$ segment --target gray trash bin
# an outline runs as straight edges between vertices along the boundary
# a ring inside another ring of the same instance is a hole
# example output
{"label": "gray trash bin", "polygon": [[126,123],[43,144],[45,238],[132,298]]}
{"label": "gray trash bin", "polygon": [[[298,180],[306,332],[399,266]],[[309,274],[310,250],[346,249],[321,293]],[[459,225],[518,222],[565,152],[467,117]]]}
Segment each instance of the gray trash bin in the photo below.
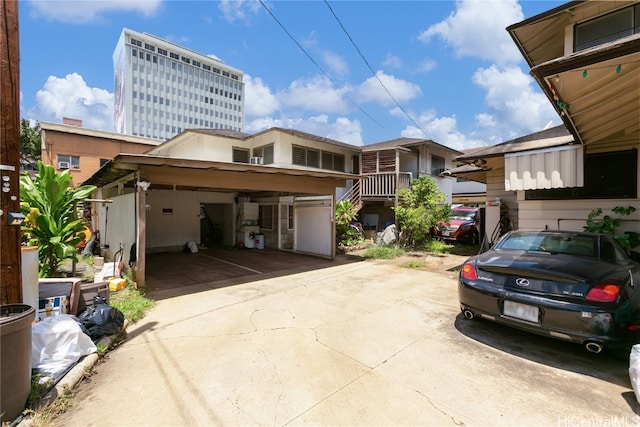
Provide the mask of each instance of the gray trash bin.
{"label": "gray trash bin", "polygon": [[1,422],[11,421],[18,417],[25,408],[31,386],[31,364],[32,334],[31,325],[35,317],[35,308],[25,304],[10,304],[0,306],[0,404]]}

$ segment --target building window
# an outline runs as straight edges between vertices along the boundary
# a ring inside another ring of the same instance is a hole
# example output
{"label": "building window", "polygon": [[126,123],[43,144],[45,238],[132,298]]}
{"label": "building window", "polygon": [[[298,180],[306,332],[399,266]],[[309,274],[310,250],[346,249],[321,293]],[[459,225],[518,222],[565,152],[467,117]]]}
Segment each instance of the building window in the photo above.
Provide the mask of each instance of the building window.
{"label": "building window", "polygon": [[628,198],[633,199],[637,198],[637,149],[623,151],[589,154],[585,155],[584,172],[584,187],[531,190],[525,191],[525,200],[555,200],[578,199],[617,199]]}
{"label": "building window", "polygon": [[68,169],[76,169],[74,170],[80,169],[80,160],[79,156],[68,155],[58,154],[57,157],[57,167],[59,170]]}
{"label": "building window", "polygon": [[273,143],[268,145],[264,146],[253,149],[253,156],[262,158],[262,164],[274,164],[274,147]]}
{"label": "building window", "polygon": [[579,51],[619,39],[640,32],[640,4],[635,6],[627,7],[582,23],[576,24],[574,31],[574,51]]}
{"label": "building window", "polygon": [[431,157],[431,175],[438,175],[445,171],[445,159],[439,156],[433,155]]}
{"label": "building window", "polygon": [[293,205],[287,205],[288,219],[288,230],[293,230],[294,228],[294,209]]}
{"label": "building window", "polygon": [[249,149],[239,148],[235,147],[234,146],[233,151],[232,161],[236,163],[249,163],[250,152]]}
{"label": "building window", "polygon": [[345,155],[328,152],[322,151],[322,169],[344,172],[344,167],[345,163],[344,156]]}
{"label": "building window", "polygon": [[297,165],[315,167],[319,167],[320,154],[319,150],[316,150],[304,147],[298,146],[292,146],[292,164]]}
{"label": "building window", "polygon": [[259,220],[258,222],[261,229],[268,230],[273,230],[273,219],[274,205],[259,205]]}

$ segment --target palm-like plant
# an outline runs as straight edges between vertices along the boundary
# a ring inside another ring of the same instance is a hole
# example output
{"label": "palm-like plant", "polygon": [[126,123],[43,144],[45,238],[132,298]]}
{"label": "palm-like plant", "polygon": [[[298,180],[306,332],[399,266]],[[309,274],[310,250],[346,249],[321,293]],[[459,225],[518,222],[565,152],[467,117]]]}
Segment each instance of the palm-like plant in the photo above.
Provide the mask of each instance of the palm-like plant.
{"label": "palm-like plant", "polygon": [[96,186],[82,186],[75,189],[71,187],[71,176],[68,170],[57,173],[54,167],[38,162],[38,172],[33,179],[28,173],[23,173],[20,178],[20,185],[21,209],[26,218],[22,226],[22,231],[26,241],[30,245],[38,246],[39,264],[39,277],[56,277],[60,274],[59,270],[62,262],[67,259],[76,259],[76,246],[84,237],[86,219],[76,217],[76,204],[95,192]]}

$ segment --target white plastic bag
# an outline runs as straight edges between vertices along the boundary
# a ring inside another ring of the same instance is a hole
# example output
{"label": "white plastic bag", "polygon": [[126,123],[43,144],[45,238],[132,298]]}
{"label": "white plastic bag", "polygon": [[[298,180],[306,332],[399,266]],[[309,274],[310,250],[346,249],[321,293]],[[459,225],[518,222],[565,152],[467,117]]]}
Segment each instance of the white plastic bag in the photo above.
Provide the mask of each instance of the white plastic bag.
{"label": "white plastic bag", "polygon": [[630,357],[629,374],[631,382],[636,398],[636,399],[640,404],[640,343],[632,346]]}
{"label": "white plastic bag", "polygon": [[54,378],[63,373],[83,356],[96,352],[97,348],[89,336],[84,333],[75,319],[70,315],[61,314],[55,316],[47,317],[42,321],[32,324],[32,342],[31,363],[32,369],[46,377]]}

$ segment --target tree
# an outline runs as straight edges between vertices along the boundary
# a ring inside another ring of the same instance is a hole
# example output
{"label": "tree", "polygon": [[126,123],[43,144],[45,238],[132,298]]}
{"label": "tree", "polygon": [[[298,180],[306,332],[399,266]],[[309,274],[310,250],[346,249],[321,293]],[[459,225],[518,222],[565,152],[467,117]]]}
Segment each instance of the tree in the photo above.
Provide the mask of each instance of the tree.
{"label": "tree", "polygon": [[66,259],[76,259],[76,245],[85,238],[84,231],[88,221],[84,218],[77,218],[76,211],[76,205],[89,196],[96,190],[95,186],[81,186],[74,189],[70,186],[72,178],[68,170],[57,173],[54,167],[38,162],[38,172],[33,179],[27,172],[20,174],[20,188],[21,210],[26,219],[22,225],[22,232],[27,244],[38,246],[39,264],[39,277],[58,277],[61,262]]}
{"label": "tree", "polygon": [[400,243],[404,246],[411,246],[418,247],[423,244],[430,238],[432,229],[438,222],[447,220],[450,208],[445,195],[441,192],[436,183],[431,177],[421,176],[412,182],[411,187],[400,189],[398,195],[399,203],[395,209]]}
{"label": "tree", "polygon": [[36,122],[34,127],[29,120],[22,118],[20,122],[20,160],[22,164],[29,164],[35,168],[37,166],[37,162],[41,159],[41,144],[40,125]]}

